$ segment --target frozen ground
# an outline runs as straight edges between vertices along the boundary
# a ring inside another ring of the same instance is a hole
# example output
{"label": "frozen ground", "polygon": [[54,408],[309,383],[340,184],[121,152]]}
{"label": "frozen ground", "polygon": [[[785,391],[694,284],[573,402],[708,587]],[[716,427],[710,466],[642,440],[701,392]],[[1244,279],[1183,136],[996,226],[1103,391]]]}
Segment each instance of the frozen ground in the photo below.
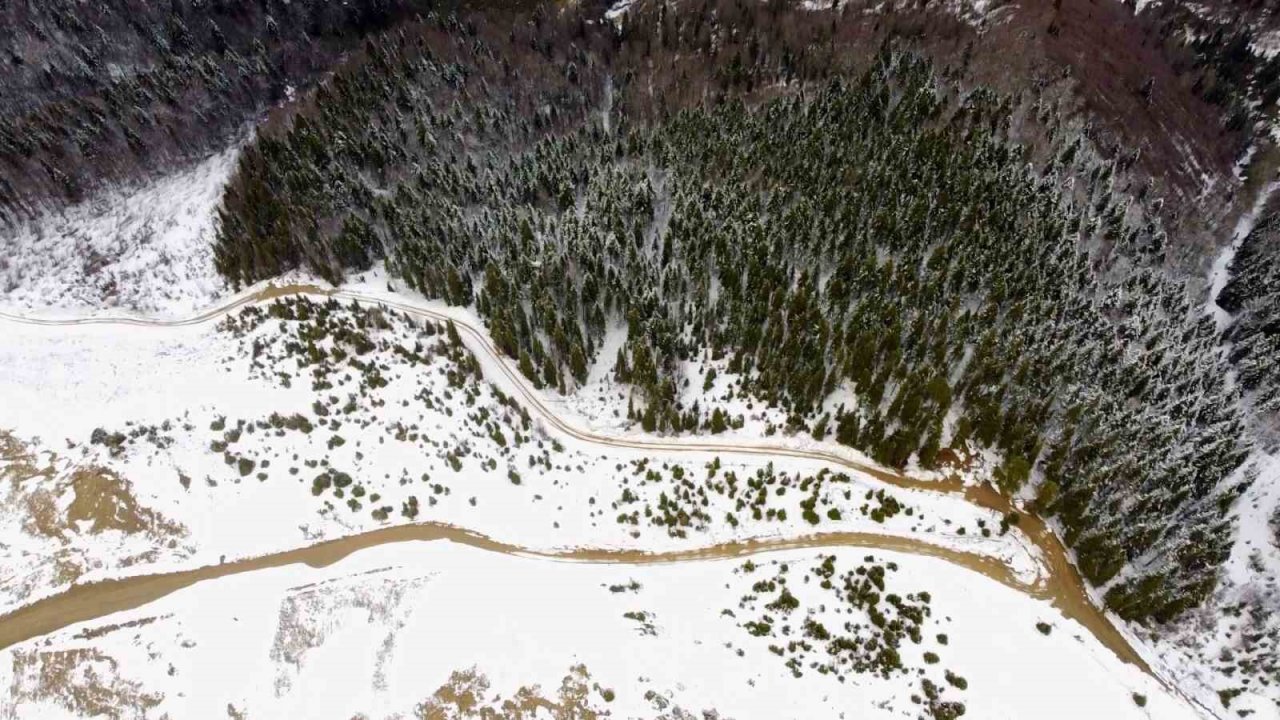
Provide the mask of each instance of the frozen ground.
{"label": "frozen ground", "polygon": [[[1112,619],[1139,645],[1161,674],[1172,678],[1196,703],[1203,717],[1245,717],[1280,720],[1280,458],[1258,454],[1240,472],[1257,473],[1248,493],[1237,502],[1237,535],[1222,583],[1211,603],[1168,626],[1147,628]],[[689,381],[681,390],[684,402],[700,401],[703,407],[719,406],[739,425],[717,436],[698,435],[691,439],[748,444],[761,441],[799,449],[830,452],[853,461],[872,464],[864,455],[827,441],[817,441],[806,431],[788,432],[786,414],[763,406],[737,393],[740,379],[724,371],[726,363],[702,358],[685,363],[681,369]],[[626,410],[630,389],[613,381],[607,360],[597,361],[584,385],[567,396],[547,394],[545,402],[563,416],[604,433],[621,437],[643,437],[636,423],[627,421]],[[967,483],[982,482],[999,460],[986,453],[970,458],[962,475]],[[387,297],[385,277],[372,272],[365,282],[352,284],[362,292]],[[609,333],[598,357],[612,358],[623,338],[621,328]],[[839,388],[824,404],[824,412],[832,412],[850,397]],[[480,325],[476,318],[463,310],[441,307],[442,311]],[[916,477],[940,476],[911,466],[910,473]],[[709,369],[718,370],[711,384],[703,386]],[[1102,592],[1095,589],[1090,593],[1100,605]],[[1213,313],[1217,308],[1211,300],[1205,312]],[[1215,275],[1210,282],[1219,287],[1222,279]]]}
{"label": "frozen ground", "polygon": [[[1002,559],[1027,583],[1040,572],[1038,551],[1017,531],[1001,532],[1000,516],[955,496],[894,487],[873,477],[811,460],[718,452],[601,447],[560,432],[514,401],[515,389],[486,356],[481,380],[471,371],[474,356],[454,345],[440,325],[334,302],[335,307],[291,302],[233,313],[228,320],[181,327],[33,326],[5,322],[8,341],[1,347],[0,420],[13,445],[0,476],[0,501],[10,511],[0,514],[0,607],[11,608],[57,591],[70,582],[194,567],[303,546],[395,524],[426,521],[444,522],[529,548],[597,547],[657,551],[698,547],[734,540],[853,530],[909,538]],[[294,319],[268,316],[271,308],[293,308]]]}
{"label": "frozen ground", "polygon": [[1255,458],[1257,477],[1237,505],[1240,515],[1237,537],[1223,579],[1211,602],[1155,635],[1143,632],[1169,677],[1196,696],[1220,717],[1280,718],[1280,456],[1262,456]]}
{"label": "frozen ground", "polygon": [[[587,547],[657,550],[686,549],[732,540],[856,530],[910,538],[999,558],[1029,582],[1038,573],[1037,553],[1018,532],[1000,533],[999,518],[956,497],[891,487],[873,477],[806,459],[599,446],[561,432],[509,399],[519,394],[493,357],[455,352],[442,326],[352,307],[345,301],[326,324],[276,317],[160,328],[109,326],[38,327],[2,321],[7,342],[0,346],[0,427],[8,444],[0,470],[0,607],[11,608],[75,582],[205,565],[427,519],[476,530],[508,543],[539,549]],[[1200,701],[1202,716],[1226,717],[1244,709],[1256,718],[1277,718],[1276,683],[1257,680],[1275,671],[1277,554],[1272,520],[1280,484],[1274,460],[1264,460],[1261,479],[1241,503],[1241,536],[1230,565],[1231,580],[1204,612],[1155,636],[1135,627],[1160,671]],[[719,371],[705,395],[743,423],[723,434],[674,440],[748,445],[764,441],[865,462],[865,456],[802,432],[787,434],[784,417],[736,395],[735,378]],[[586,384],[568,397],[539,393],[540,401],[575,426],[628,441],[646,438],[625,419],[627,388],[613,383],[605,363],[597,363]],[[531,682],[553,689],[573,674],[570,662],[531,670],[479,667],[498,694]],[[471,313],[392,291],[385,276],[375,271],[353,281],[346,291],[422,306],[481,326]],[[351,690],[378,717],[432,695],[445,681],[432,679],[406,694]],[[90,679],[125,673],[135,664],[109,662],[107,650],[82,649],[59,657]],[[709,694],[654,689],[685,700],[653,715],[726,707],[720,696],[738,697],[707,674]],[[590,681],[633,690],[660,671],[605,678],[610,666],[596,661]],[[687,399],[699,398],[711,360],[688,362]],[[974,714],[975,703],[1003,701],[984,692],[964,693],[972,717],[1022,717],[1001,706],[993,715]],[[1015,593],[1010,588],[971,576],[969,593]],[[1128,705],[1084,710],[1118,718],[1139,708],[1131,697]],[[302,700],[292,691],[264,702],[271,712]],[[170,621],[101,637],[174,631]],[[813,498],[817,525],[804,518],[804,501]],[[1155,694],[1141,717],[1161,717]],[[357,675],[378,663],[361,661],[347,670]],[[433,679],[470,666],[452,662]],[[159,635],[148,641],[152,653],[167,642]],[[788,677],[787,661],[766,651]],[[372,345],[361,353],[354,330]],[[22,674],[13,694],[34,681]],[[154,695],[171,702],[172,685]],[[853,694],[845,708],[871,697]],[[836,393],[827,410],[849,399]],[[471,356],[484,376],[474,377]]]}
{"label": "frozen ground", "polygon": [[83,204],[46,215],[18,229],[0,231],[0,310],[15,312],[76,312],[90,315],[112,309],[179,317],[211,304],[226,288],[214,271],[212,246],[216,207],[239,150],[233,147],[191,168],[138,188],[107,193]]}
{"label": "frozen ground", "polygon": [[[117,614],[8,649],[0,666],[0,713],[33,718],[88,715],[97,704],[124,708],[123,717],[305,717],[309,718],[480,717],[479,707],[497,708],[501,715],[549,717],[780,718],[910,718],[960,702],[972,718],[1082,718],[1179,720],[1196,716],[1139,669],[1122,662],[1046,604],[937,560],[877,551],[783,551],[739,559],[638,566],[548,562],[498,554],[442,542],[381,545],[325,569],[291,566],[198,584],[131,612]],[[888,566],[884,590],[912,601],[928,591],[919,643],[903,637],[899,646],[902,668],[887,674],[818,671],[803,663],[787,664],[799,654],[831,665],[866,654],[834,646],[838,639],[876,636],[868,614],[822,587],[822,566],[828,556],[836,583],[859,567]],[[795,609],[766,610],[782,591],[752,589],[785,578]],[[775,619],[771,633],[752,635],[750,624],[765,614]],[[928,701],[927,679],[937,700]]]}
{"label": "frozen ground", "polygon": [[[685,444],[705,442],[741,445],[764,445],[825,454],[865,466],[878,465],[865,454],[832,441],[833,431],[819,441],[807,429],[816,418],[804,418],[805,423],[789,426],[789,416],[779,408],[770,408],[743,393],[741,376],[726,372],[727,360],[701,357],[680,364],[680,400],[689,406],[697,401],[704,417],[719,407],[730,424],[724,433],[690,432],[679,437],[665,436],[666,441]],[[616,382],[612,372],[617,350],[625,340],[625,328],[617,324],[608,331],[583,385],[571,388],[568,394],[530,389],[544,405],[574,425],[608,437],[637,440],[654,437],[643,431],[639,422],[627,419],[627,410],[634,391],[632,386]],[[482,329],[486,324],[472,309],[453,307],[405,289],[381,267],[348,279],[342,290],[372,300],[394,304],[407,302]],[[825,400],[822,412],[833,415],[841,403],[852,407],[852,396],[842,387]],[[479,356],[487,378],[500,381],[502,375],[488,357]],[[942,473],[915,469],[913,477],[942,479]],[[716,374],[709,387],[704,382],[713,370]],[[505,365],[515,370],[515,362],[504,358]],[[972,473],[974,481],[980,473]]]}

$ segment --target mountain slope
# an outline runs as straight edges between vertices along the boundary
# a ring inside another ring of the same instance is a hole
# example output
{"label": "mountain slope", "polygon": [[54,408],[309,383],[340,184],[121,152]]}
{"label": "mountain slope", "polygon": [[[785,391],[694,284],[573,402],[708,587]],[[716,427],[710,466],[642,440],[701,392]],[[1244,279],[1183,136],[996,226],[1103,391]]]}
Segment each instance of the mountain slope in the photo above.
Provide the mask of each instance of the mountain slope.
{"label": "mountain slope", "polygon": [[[993,486],[1003,513],[952,528],[999,542],[1021,518],[1044,519],[1067,546],[1093,597],[1142,639],[1143,654],[1211,715],[1280,713],[1276,571],[1280,556],[1280,362],[1280,200],[1269,201],[1280,159],[1274,128],[1280,77],[1276,12],[1265,3],[1079,0],[915,3],[702,0],[556,3],[466,3],[432,8],[420,2],[152,4],[110,0],[74,13],[80,3],[6,6],[13,32],[0,45],[0,306],[35,313],[97,312],[110,306],[171,317],[196,311],[231,291],[283,277],[427,298],[482,323],[495,348],[560,412],[643,437],[704,435],[832,448],[920,478]],[[607,512],[576,496],[543,519],[589,538],[612,530],[678,544],[688,534],[766,527],[801,533],[811,521],[915,523],[830,492],[754,508],[741,497],[700,496],[692,480],[716,463],[618,489]],[[349,328],[388,330],[356,309],[277,304],[262,318],[227,322],[251,338],[237,348],[265,378],[350,359],[361,398],[414,347],[402,337],[373,353]],[[464,464],[482,506],[523,492],[497,438],[520,433],[514,405],[491,409],[469,388],[455,424],[470,429],[473,401],[513,424],[474,424],[486,459],[472,477],[468,439],[425,459],[355,464],[385,476],[355,483],[386,506],[335,493],[358,516],[346,529],[392,522],[418,461],[446,475]],[[104,401],[84,411],[44,375],[97,365],[36,342],[3,355],[21,366],[7,392],[40,411],[12,414],[14,431],[84,443],[72,427],[118,417]],[[190,430],[169,456],[131,416],[88,443],[83,457],[131,481],[202,466],[211,449]],[[315,321],[281,354],[262,328]],[[240,471],[235,441],[214,439],[216,473]],[[188,520],[201,511],[159,491],[161,516]],[[349,468],[308,474],[324,499]],[[604,455],[578,466],[596,482],[614,482]],[[263,414],[270,431],[237,446],[271,454],[277,426]],[[190,344],[160,345],[142,355],[204,357]],[[46,478],[62,499],[75,489],[70,466]],[[792,488],[740,469],[754,493]],[[157,369],[213,379],[202,360],[182,369],[160,360]],[[472,512],[440,495],[443,520]],[[316,375],[317,404],[342,406]],[[170,404],[137,387],[120,398]],[[569,467],[552,484],[576,487]]]}

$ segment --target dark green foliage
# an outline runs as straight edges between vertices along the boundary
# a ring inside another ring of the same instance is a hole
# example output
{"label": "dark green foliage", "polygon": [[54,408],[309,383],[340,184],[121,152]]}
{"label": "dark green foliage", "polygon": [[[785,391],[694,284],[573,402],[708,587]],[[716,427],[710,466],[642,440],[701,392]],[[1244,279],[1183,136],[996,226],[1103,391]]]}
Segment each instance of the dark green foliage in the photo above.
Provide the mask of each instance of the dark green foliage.
{"label": "dark green foliage", "polygon": [[[611,321],[627,324],[626,343],[611,360],[617,379],[636,388],[631,416],[648,432],[725,431],[733,422],[719,407],[688,408],[676,400],[683,364],[703,354],[726,359],[747,398],[787,412],[791,427],[858,447],[889,466],[935,463],[949,412],[960,417],[950,444],[987,446],[1005,457],[995,479],[1007,494],[1040,480],[1038,508],[1055,516],[1087,579],[1099,585],[1139,558],[1156,558],[1108,591],[1108,604],[1127,617],[1170,618],[1209,595],[1229,543],[1228,494],[1220,483],[1244,458],[1236,398],[1213,359],[1214,327],[1163,272],[1162,231],[1117,185],[1118,163],[1096,161],[1070,136],[1039,165],[1010,136],[1013,100],[955,83],[953,74],[887,46],[867,64],[807,61],[801,74],[788,40],[771,26],[752,36],[758,61],[734,65],[735,44],[715,54],[690,30],[699,13],[661,21],[651,9],[636,10],[617,37],[606,22],[586,32],[572,10],[513,25],[439,14],[370,43],[366,55],[317,91],[314,105],[285,130],[264,134],[245,152],[225,200],[215,254],[219,271],[242,284],[300,264],[333,281],[381,256],[413,290],[456,304],[475,304],[496,344],[536,386],[565,390],[583,379]],[[659,71],[676,51],[704,58],[715,71],[678,81]],[[841,384],[854,388],[857,400],[827,418],[821,404]],[[751,88],[780,87],[764,102]],[[824,30],[809,25],[815,54]]]}
{"label": "dark green foliage", "polygon": [[[833,602],[866,617],[869,623],[849,621],[838,627],[825,625],[811,616],[816,608],[804,607],[788,587],[789,573],[788,564],[769,563],[776,569],[775,575],[753,582],[750,594],[742,598],[739,607],[743,613],[757,612],[757,603],[767,598],[760,619],[747,621],[741,624],[751,635],[773,637],[792,635],[791,623],[799,624],[804,641],[791,641],[776,654],[792,656],[787,665],[799,676],[799,666],[813,667],[823,674],[870,673],[886,678],[911,671],[903,665],[900,649],[906,641],[919,645],[923,638],[922,627],[932,615],[924,593],[907,595],[905,599],[895,594],[882,595],[885,590],[886,566],[873,563],[875,558],[868,555],[866,564],[841,573],[837,568],[835,556],[827,556],[809,572],[820,579],[825,602]],[[739,571],[746,574],[754,573],[755,565],[744,565]],[[937,654],[925,652],[926,663],[936,662]],[[897,569],[890,562],[888,567],[891,572]]]}

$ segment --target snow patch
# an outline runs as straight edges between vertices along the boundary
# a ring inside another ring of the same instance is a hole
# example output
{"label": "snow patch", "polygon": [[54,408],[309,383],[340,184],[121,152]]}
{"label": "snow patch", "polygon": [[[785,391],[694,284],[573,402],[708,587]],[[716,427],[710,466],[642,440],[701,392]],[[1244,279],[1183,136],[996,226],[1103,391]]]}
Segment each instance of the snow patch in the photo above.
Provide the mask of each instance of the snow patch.
{"label": "snow patch", "polygon": [[0,237],[0,309],[13,311],[56,310],[97,313],[105,309],[125,309],[172,317],[189,314],[212,303],[226,288],[213,267],[213,242],[217,207],[224,187],[234,167],[239,148],[234,147],[213,156],[190,169],[163,178],[139,188],[113,191],[62,211],[51,212]]}

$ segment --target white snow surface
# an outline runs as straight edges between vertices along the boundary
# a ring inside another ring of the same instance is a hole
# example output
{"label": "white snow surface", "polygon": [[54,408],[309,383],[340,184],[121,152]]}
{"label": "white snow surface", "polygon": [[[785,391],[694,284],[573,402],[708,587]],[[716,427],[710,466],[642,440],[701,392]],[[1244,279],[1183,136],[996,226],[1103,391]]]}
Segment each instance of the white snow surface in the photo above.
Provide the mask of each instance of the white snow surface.
{"label": "white snow surface", "polygon": [[215,225],[215,211],[239,150],[234,146],[190,168],[139,187],[108,192],[76,206],[46,214],[14,230],[0,231],[0,310],[15,312],[73,312],[89,314],[121,309],[163,316],[182,316],[213,303],[226,287],[214,270],[212,244]]}
{"label": "white snow surface", "polygon": [[[317,392],[300,372],[290,388],[250,370],[245,347],[211,321],[183,327],[31,326],[0,320],[7,340],[0,349],[0,427],[40,449],[61,478],[78,467],[103,466],[126,478],[138,504],[183,529],[177,539],[72,528],[56,539],[31,534],[20,516],[0,515],[0,613],[62,589],[47,559],[74,555],[89,580],[183,569],[272,552],[408,521],[396,511],[384,522],[368,513],[375,504],[399,508],[411,494],[421,500],[421,519],[452,524],[533,549],[589,547],[665,550],[694,548],[731,540],[850,530],[909,537],[1002,559],[1025,581],[1039,573],[1038,551],[1019,533],[980,535],[1000,518],[957,497],[894,488],[859,472],[822,495],[843,517],[814,527],[800,519],[798,492],[769,506],[788,509],[788,519],[719,523],[733,504],[712,494],[709,515],[717,521],[680,539],[647,524],[618,524],[616,512],[652,503],[669,486],[636,483],[636,462],[702,480],[714,459],[744,479],[771,464],[776,471],[810,476],[828,466],[815,460],[742,456],[728,453],[600,448],[536,420],[525,444],[499,445],[467,417],[488,407],[511,441],[520,420],[495,399],[518,390],[493,359],[465,334],[486,378],[470,401],[459,392],[444,403],[446,361],[439,356],[429,367],[401,367],[390,354],[377,354],[389,380],[377,409],[362,407],[331,431],[311,411],[318,398],[346,398],[360,377]],[[730,620],[706,613],[733,605],[745,590],[730,581],[737,560],[621,568],[506,557],[443,542],[402,544],[366,550],[327,570],[291,567],[202,583],[138,610],[85,624],[95,627],[152,617],[149,624],[76,641],[74,628],[9,649],[96,647],[121,661],[101,666],[164,697],[159,707],[174,717],[225,716],[228,703],[252,716],[349,717],[356,711],[379,717],[409,711],[456,670],[476,666],[502,694],[532,682],[553,689],[577,661],[619,696],[607,709],[623,717],[657,713],[637,688],[649,688],[691,713],[715,707],[725,717],[838,717],[902,717],[919,683],[855,677],[843,686],[813,672],[794,680],[782,660]],[[968,717],[1194,717],[1196,713],[1044,603],[942,561],[894,554],[910,591],[929,589],[952,617],[943,665],[969,678]],[[585,385],[566,397],[542,393],[541,400],[572,425],[621,438],[646,438],[625,420],[626,387],[614,384],[606,366],[622,336],[612,331]],[[272,413],[309,415],[318,427],[308,434],[245,433],[234,447],[241,456],[272,460],[268,480],[242,476],[209,447],[216,419],[259,421]],[[273,658],[270,646],[280,631],[278,613],[309,582],[334,586],[333,600],[316,600],[319,644],[302,660]],[[737,431],[682,440],[755,443],[786,418],[734,395],[734,382],[722,366],[709,396],[744,423]],[[355,512],[310,492],[311,467],[295,477],[283,471],[310,461],[346,470],[383,499]],[[380,269],[353,280],[346,290],[432,310],[481,327],[473,312],[398,292]],[[1217,678],[1191,678],[1194,660],[1149,636],[1162,675],[1192,684],[1206,718]],[[87,441],[95,428],[126,431],[169,420],[172,445],[157,448],[139,440],[117,456]],[[634,575],[644,586],[642,608],[656,613],[660,634],[641,637],[614,593],[598,588]],[[876,524],[857,511],[866,491],[885,490],[914,511]],[[770,436],[767,442],[798,449],[818,449],[871,465],[860,453],[803,434]],[[23,701],[21,717],[65,717],[65,707]],[[699,396],[709,359],[688,362],[689,397]],[[0,688],[26,688],[16,665],[0,660]],[[421,429],[421,442],[391,442],[397,425]],[[633,506],[616,507],[623,478],[641,499]],[[1269,718],[1264,698],[1245,695],[1238,704]],[[418,338],[413,327],[389,331],[402,349]],[[848,548],[834,553],[849,560],[888,552]],[[466,446],[459,471],[449,467],[445,451]],[[354,601],[369,596],[394,598],[395,609]],[[270,339],[279,322],[271,319],[250,338]],[[424,391],[438,402],[428,411],[415,398]],[[176,675],[168,675],[153,654],[171,659]],[[1056,627],[1049,637],[1034,630],[1041,619]],[[824,552],[786,551],[807,561]],[[741,659],[724,647],[726,641],[747,651]],[[338,448],[326,445],[338,433],[348,441]],[[1141,711],[1130,693],[1149,699]]]}
{"label": "white snow surface", "polygon": [[[474,669],[489,680],[491,694],[509,697],[521,686],[537,686],[552,699],[571,666],[583,665],[590,677],[592,704],[616,717],[825,718],[887,719],[916,716],[919,676],[850,675],[845,682],[810,670],[795,678],[763,638],[748,635],[738,602],[760,575],[781,562],[792,566],[790,587],[803,604],[790,617],[798,627],[807,613],[831,628],[853,619],[831,603],[818,610],[818,584],[799,582],[827,553],[797,550],[755,556],[758,571],[743,575],[741,559],[638,566],[548,562],[498,554],[440,541],[372,547],[323,570],[297,565],[197,584],[134,611],[109,616],[6,650],[0,665],[0,686],[12,691],[0,706],[25,718],[65,717],[66,698],[87,680],[78,673],[68,684],[46,688],[32,667],[74,652],[94,653],[97,685],[159,698],[156,706],[131,708],[137,717],[216,717],[375,718],[408,716],[457,670]],[[851,568],[869,554],[900,566],[887,582],[904,593],[927,588],[934,598],[923,644],[903,643],[903,661],[918,668],[924,647],[935,649],[942,661],[924,671],[975,718],[1182,720],[1196,715],[1138,668],[1125,664],[1051,606],[937,560],[877,551],[841,550],[832,553],[839,568]],[[945,668],[967,679],[967,690],[950,689],[941,677]],[[651,632],[623,613],[646,612]],[[639,583],[636,591],[610,592],[608,585]],[[1048,636],[1035,629],[1042,620],[1055,626]],[[945,646],[931,640],[937,632],[949,636]],[[1132,694],[1146,696],[1146,708],[1137,707]]]}
{"label": "white snow surface", "polygon": [[[1000,558],[1024,581],[1033,581],[1041,570],[1039,551],[1018,531],[984,537],[981,528],[996,529],[1001,517],[955,496],[893,487],[873,477],[845,470],[849,482],[824,485],[819,526],[802,520],[800,490],[769,498],[769,506],[787,510],[787,518],[754,520],[723,495],[712,494],[704,509],[713,521],[678,538],[640,516],[639,525],[617,523],[618,512],[640,512],[674,486],[645,481],[639,462],[669,478],[676,467],[701,484],[713,460],[745,481],[763,469],[809,477],[831,466],[816,460],[719,452],[606,448],[574,438],[535,418],[523,444],[515,440],[521,424],[512,411],[496,402],[496,390],[514,397],[516,390],[491,357],[478,352],[485,378],[472,400],[456,390],[448,401],[447,361],[439,356],[428,368],[401,365],[392,353],[376,353],[390,383],[375,394],[382,404],[321,418],[314,404],[338,398],[337,409],[359,383],[358,374],[330,389],[313,390],[305,373],[297,373],[291,387],[251,372],[241,344],[214,321],[179,327],[41,326],[1,321],[8,341],[0,347],[0,428],[57,457],[49,460],[58,472],[7,490],[13,503],[83,467],[106,467],[127,480],[137,503],[184,530],[174,543],[136,534],[67,531],[55,539],[30,531],[21,513],[0,514],[0,611],[61,590],[46,559],[69,551],[85,569],[84,580],[178,570],[264,554],[409,521],[399,511],[411,496],[421,502],[417,520],[448,523],[529,548],[599,547],[662,550],[684,549],[749,538],[792,537],[818,532],[857,531],[922,538],[936,544]],[[214,423],[265,420],[273,413],[306,415],[317,427],[311,433],[244,432],[230,450],[253,460],[259,465],[245,477],[210,445],[224,436]],[[328,495],[313,497],[311,481],[325,466],[351,473],[356,483],[381,497],[356,511]],[[169,422],[161,447],[139,438],[118,455],[89,442],[95,430],[126,433]],[[912,510],[877,523],[859,511],[869,491],[884,490]],[[505,446],[469,418],[484,408],[503,430]],[[422,339],[406,324],[387,333],[405,348]],[[271,338],[280,321],[271,320],[249,338]],[[370,516],[371,508],[384,505],[393,508],[386,522]],[[415,427],[421,439],[395,439],[400,427]],[[466,447],[457,471],[445,453]],[[638,500],[621,503],[624,481]],[[722,520],[732,510],[742,521],[735,527]],[[435,398],[434,408],[425,408],[420,392]],[[838,521],[826,517],[828,506],[842,511]],[[59,504],[65,508],[72,498],[60,489]],[[340,428],[325,428],[325,419],[341,420]],[[331,448],[335,435],[346,443]]]}

